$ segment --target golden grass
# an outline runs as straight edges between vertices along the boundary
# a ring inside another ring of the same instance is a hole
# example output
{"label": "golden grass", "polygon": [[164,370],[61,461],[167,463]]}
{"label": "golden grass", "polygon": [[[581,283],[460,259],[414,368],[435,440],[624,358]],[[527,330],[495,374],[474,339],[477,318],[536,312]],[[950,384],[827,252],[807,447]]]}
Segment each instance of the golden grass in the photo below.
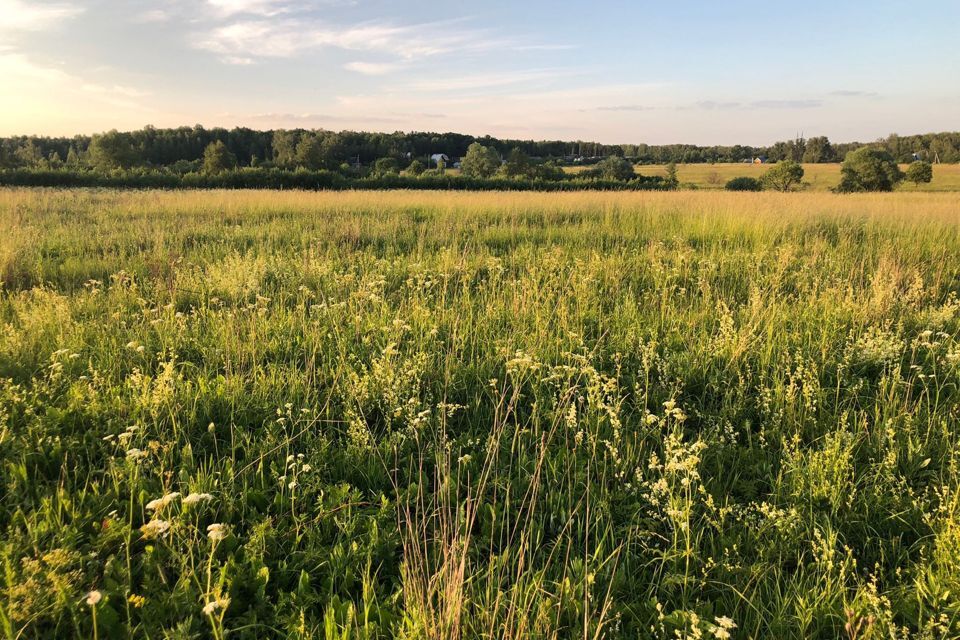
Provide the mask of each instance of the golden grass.
{"label": "golden grass", "polygon": [[[703,189],[722,189],[725,183],[732,178],[743,176],[758,178],[764,174],[772,165],[729,163],[714,164],[703,163],[699,164],[677,164],[679,180],[685,184],[691,184]],[[916,186],[912,183],[905,182],[900,186],[899,191],[960,191],[960,164],[938,164],[933,167],[934,175],[933,180],[930,184]],[[804,182],[808,184],[807,189],[815,191],[826,191],[836,186],[840,179],[840,163],[831,164],[804,164]],[[665,165],[637,165],[636,170],[643,175],[666,175]],[[581,172],[585,167],[570,167],[569,172]],[[908,165],[901,165],[901,169],[905,170]]]}

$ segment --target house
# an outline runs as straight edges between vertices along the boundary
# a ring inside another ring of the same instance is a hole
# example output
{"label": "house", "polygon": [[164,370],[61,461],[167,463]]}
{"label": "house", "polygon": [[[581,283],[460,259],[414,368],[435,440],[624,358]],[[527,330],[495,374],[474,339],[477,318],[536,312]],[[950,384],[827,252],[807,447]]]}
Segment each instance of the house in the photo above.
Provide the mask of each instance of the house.
{"label": "house", "polygon": [[446,166],[449,162],[449,157],[445,154],[441,153],[437,153],[430,156],[430,163],[435,166],[439,166],[441,162]]}
{"label": "house", "polygon": [[767,157],[765,156],[758,156],[754,158],[753,163],[756,164],[763,164],[767,163]]}

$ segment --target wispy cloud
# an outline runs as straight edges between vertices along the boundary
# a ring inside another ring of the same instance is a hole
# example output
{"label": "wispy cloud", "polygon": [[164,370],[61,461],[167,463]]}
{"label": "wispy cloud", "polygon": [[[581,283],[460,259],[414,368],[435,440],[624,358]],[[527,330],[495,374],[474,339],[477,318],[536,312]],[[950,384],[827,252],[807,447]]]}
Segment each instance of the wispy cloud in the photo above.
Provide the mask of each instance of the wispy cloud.
{"label": "wispy cloud", "polygon": [[657,107],[647,105],[631,104],[624,104],[626,105],[621,105],[599,106],[594,108],[595,111],[620,112],[638,112],[655,110]]}
{"label": "wispy cloud", "polygon": [[402,60],[420,59],[453,51],[478,51],[495,47],[501,41],[489,37],[483,32],[460,28],[452,22],[439,22],[404,25],[370,22],[346,26],[339,26],[302,19],[250,19],[215,27],[197,40],[196,47],[218,54],[226,62],[264,58],[289,58],[331,47],[351,51],[381,53]]}
{"label": "wispy cloud", "polygon": [[823,104],[821,100],[811,99],[789,99],[785,100],[760,100],[749,103],[749,107],[760,109],[808,109],[819,108]]}
{"label": "wispy cloud", "polygon": [[207,0],[207,5],[215,12],[221,16],[228,17],[238,14],[246,14],[262,16],[276,16],[290,11],[289,3],[284,0]]}
{"label": "wispy cloud", "polygon": [[85,8],[72,3],[55,3],[25,2],[21,0],[0,0],[0,33],[19,31],[38,31],[46,29],[66,19],[77,15],[83,12]]}
{"label": "wispy cloud", "polygon": [[345,69],[366,75],[370,75],[375,76],[390,73],[399,69],[401,65],[394,63],[382,63],[357,61],[353,61],[344,65]]}
{"label": "wispy cloud", "polygon": [[838,90],[830,93],[831,96],[844,97],[877,97],[880,95],[876,92],[853,90]]}
{"label": "wispy cloud", "polygon": [[424,79],[412,82],[407,86],[412,90],[420,92],[453,92],[472,91],[519,85],[528,85],[532,83],[542,83],[564,77],[576,75],[580,72],[573,69],[521,69],[521,70],[462,75],[453,77]]}
{"label": "wispy cloud", "polygon": [[736,109],[742,106],[741,102],[725,101],[702,100],[697,102],[695,106],[701,109],[710,110],[723,110]]}

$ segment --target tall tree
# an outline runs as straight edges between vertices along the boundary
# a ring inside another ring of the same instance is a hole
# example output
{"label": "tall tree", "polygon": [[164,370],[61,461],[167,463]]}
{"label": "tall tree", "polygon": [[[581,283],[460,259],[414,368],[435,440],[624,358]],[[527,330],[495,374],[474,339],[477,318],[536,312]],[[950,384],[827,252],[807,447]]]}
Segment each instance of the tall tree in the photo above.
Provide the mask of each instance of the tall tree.
{"label": "tall tree", "polygon": [[500,158],[494,149],[482,145],[474,141],[468,148],[467,151],[461,162],[461,170],[464,176],[487,178],[492,176],[499,168],[501,164]]}
{"label": "tall tree", "polygon": [[105,133],[92,136],[88,151],[90,165],[99,170],[125,169],[134,166],[140,162],[140,156],[133,144],[132,135],[114,130]]}
{"label": "tall tree", "polygon": [[209,144],[204,151],[203,170],[205,174],[218,174],[233,169],[237,166],[236,156],[229,150],[223,141],[218,140]]}

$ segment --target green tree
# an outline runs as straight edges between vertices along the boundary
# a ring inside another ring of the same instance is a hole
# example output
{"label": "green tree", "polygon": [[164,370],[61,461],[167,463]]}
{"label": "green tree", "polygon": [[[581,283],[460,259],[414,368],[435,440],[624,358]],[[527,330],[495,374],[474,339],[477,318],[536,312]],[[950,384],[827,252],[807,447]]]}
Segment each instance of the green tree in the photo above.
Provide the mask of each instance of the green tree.
{"label": "green tree", "polygon": [[321,138],[315,135],[305,135],[295,147],[294,160],[293,164],[311,170],[317,170],[325,167],[328,161],[327,152]]}
{"label": "green tree", "polygon": [[204,151],[203,172],[207,174],[217,174],[236,168],[237,162],[235,155],[229,151],[224,142],[218,140],[209,144]]}
{"label": "green tree", "polygon": [[378,158],[374,163],[373,172],[376,176],[395,175],[399,173],[399,163],[395,158],[391,157]]}
{"label": "green tree", "polygon": [[283,168],[291,168],[295,166],[297,161],[297,137],[293,132],[282,130],[278,130],[273,133],[272,145],[273,157],[273,161],[276,166]]}
{"label": "green tree", "polygon": [[549,160],[543,163],[533,166],[530,173],[533,178],[542,180],[557,181],[565,179],[566,175],[562,167],[558,165],[553,160]]}
{"label": "green tree", "polygon": [[425,170],[425,165],[420,160],[414,159],[408,166],[406,169],[407,173],[414,176],[420,176]]}
{"label": "green tree", "polygon": [[796,162],[789,160],[785,160],[777,163],[761,177],[761,181],[766,188],[784,192],[791,190],[794,185],[799,184],[803,177],[804,171],[801,165]]}
{"label": "green tree", "polygon": [[518,147],[514,147],[509,153],[501,170],[506,177],[526,177],[530,175],[531,171],[531,165],[529,157]]}
{"label": "green tree", "polygon": [[501,165],[500,157],[494,149],[486,147],[474,141],[468,148],[467,152],[461,162],[461,171],[464,176],[484,178],[488,178],[494,175]]}
{"label": "green tree", "polygon": [[922,183],[931,183],[933,176],[933,172],[932,165],[928,162],[919,160],[910,164],[907,169],[905,179],[911,182],[918,186]]}
{"label": "green tree", "polygon": [[105,133],[92,136],[88,150],[88,156],[89,164],[96,169],[103,171],[129,168],[139,163],[140,155],[134,145],[132,135],[112,130]]}
{"label": "green tree", "polygon": [[591,175],[605,180],[626,181],[636,177],[632,163],[623,158],[615,156],[608,156],[599,162],[591,172]]}
{"label": "green tree", "polygon": [[43,160],[42,152],[38,145],[32,140],[29,141],[18,148],[14,153],[16,160],[19,165],[31,168],[39,166]]}
{"label": "green tree", "polygon": [[836,161],[836,153],[829,140],[826,136],[820,136],[811,138],[807,140],[802,159],[803,163],[827,163]]}
{"label": "green tree", "polygon": [[71,145],[68,150],[66,159],[66,163],[67,167],[72,168],[77,168],[80,164],[80,159],[74,147]]}
{"label": "green tree", "polygon": [[672,161],[666,165],[666,172],[665,185],[670,189],[677,189],[679,186],[679,181],[676,163]]}
{"label": "green tree", "polygon": [[892,155],[884,149],[873,147],[862,147],[847,154],[841,169],[841,180],[836,190],[840,192],[883,191],[891,191],[903,180],[904,176]]}

